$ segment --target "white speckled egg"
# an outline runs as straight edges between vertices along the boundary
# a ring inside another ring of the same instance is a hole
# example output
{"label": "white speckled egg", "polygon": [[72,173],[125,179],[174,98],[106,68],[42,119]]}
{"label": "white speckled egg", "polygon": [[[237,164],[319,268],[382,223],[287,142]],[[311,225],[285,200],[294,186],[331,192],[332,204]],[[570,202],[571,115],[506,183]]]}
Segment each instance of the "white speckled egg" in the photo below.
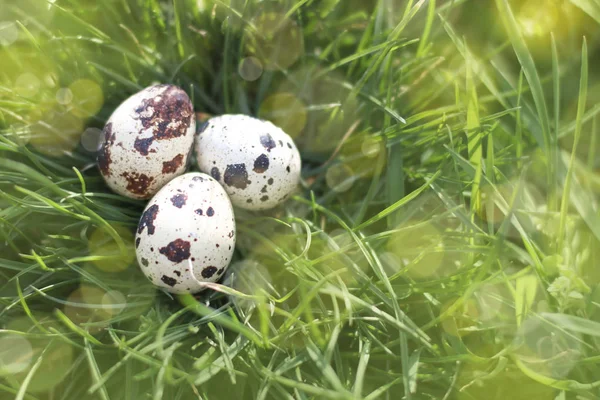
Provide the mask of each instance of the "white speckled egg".
{"label": "white speckled egg", "polygon": [[195,293],[204,289],[200,282],[215,282],[222,277],[232,258],[236,239],[235,220],[232,206],[226,192],[220,184],[210,176],[200,173],[188,173],[176,178],[163,187],[149,202],[139,222],[135,240],[137,259],[141,269],[153,284],[173,293]]}
{"label": "white speckled egg", "polygon": [[291,137],[282,130],[270,122],[243,115],[224,115],[208,120],[197,135],[195,149],[200,170],[209,174],[223,185],[235,206],[252,210],[259,210],[272,208],[284,202],[296,188],[300,182],[301,162],[300,154]]}
{"label": "white speckled egg", "polygon": [[195,118],[191,101],[185,92],[179,87],[166,84],[148,87],[125,100],[112,114],[104,128],[104,141],[98,156],[98,166],[108,186],[118,194],[135,199],[148,199],[168,182],[185,171],[193,143],[195,130]]}

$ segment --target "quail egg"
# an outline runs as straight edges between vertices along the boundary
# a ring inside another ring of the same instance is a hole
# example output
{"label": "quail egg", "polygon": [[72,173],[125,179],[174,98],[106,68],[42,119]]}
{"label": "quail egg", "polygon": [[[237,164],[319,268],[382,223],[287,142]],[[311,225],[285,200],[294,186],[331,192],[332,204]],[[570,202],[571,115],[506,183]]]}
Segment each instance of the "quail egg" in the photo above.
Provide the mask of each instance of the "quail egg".
{"label": "quail egg", "polygon": [[130,198],[145,199],[152,197],[166,183],[185,172],[194,139],[195,121],[192,104],[187,94],[177,86],[164,84],[149,87],[128,98],[113,112],[103,130],[104,140],[97,160],[100,171],[107,184],[114,192]]}
{"label": "quail egg", "polygon": [[195,147],[198,165],[200,170],[210,175],[222,184],[229,195],[234,206],[251,210],[261,210],[273,208],[282,203],[294,192],[300,182],[301,162],[300,154],[292,138],[281,129],[270,122],[243,115],[223,115],[211,119],[204,123],[197,135]]}
{"label": "quail egg", "polygon": [[236,238],[236,225],[232,206],[224,189],[217,181],[208,175],[196,172],[182,175],[169,182],[150,200],[142,215],[137,229],[135,243],[137,258],[140,268],[152,283],[172,293],[195,293],[205,289],[201,282],[215,282],[223,276],[233,256]]}

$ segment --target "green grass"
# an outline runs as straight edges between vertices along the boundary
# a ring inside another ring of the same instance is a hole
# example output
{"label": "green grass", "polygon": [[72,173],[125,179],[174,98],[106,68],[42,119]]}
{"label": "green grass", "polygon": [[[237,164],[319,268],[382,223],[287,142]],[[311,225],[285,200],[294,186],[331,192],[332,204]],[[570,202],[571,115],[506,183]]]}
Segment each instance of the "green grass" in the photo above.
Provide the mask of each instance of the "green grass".
{"label": "green grass", "polygon": [[[56,0],[0,0],[0,399],[194,399],[600,399],[600,246],[598,121],[600,110],[600,2],[591,0],[533,2],[501,0],[316,0],[259,2],[247,0]],[[259,214],[237,210],[238,238],[230,285],[217,284],[197,296],[173,296],[153,288],[140,271],[134,258],[133,233],[145,202],[124,199],[108,191],[95,166],[95,153],[83,137],[101,128],[114,109],[129,95],[156,82],[171,82],[187,90],[200,117],[237,112],[269,118],[293,135],[303,156],[302,188],[283,207]],[[263,72],[251,76],[257,59]]]}

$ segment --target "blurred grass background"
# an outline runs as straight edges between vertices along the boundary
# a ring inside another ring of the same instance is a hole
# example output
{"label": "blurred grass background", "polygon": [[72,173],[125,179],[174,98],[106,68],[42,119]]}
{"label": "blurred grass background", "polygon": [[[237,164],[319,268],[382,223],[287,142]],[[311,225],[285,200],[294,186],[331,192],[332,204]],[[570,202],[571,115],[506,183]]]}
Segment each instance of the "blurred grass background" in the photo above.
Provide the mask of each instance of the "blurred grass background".
{"label": "blurred grass background", "polygon": [[[303,0],[292,1],[224,0],[0,0],[0,399],[36,399],[529,399],[600,399],[600,272],[596,261],[600,247],[598,130],[600,106],[600,3],[596,0]],[[304,160],[302,189],[281,208],[266,213],[237,212],[238,246],[225,284],[200,295],[174,298],[153,288],[136,267],[132,234],[144,204],[109,193],[96,169],[95,158],[102,127],[113,110],[129,95],[155,82],[180,84],[192,98],[199,119],[233,111],[272,120],[295,138]]]}

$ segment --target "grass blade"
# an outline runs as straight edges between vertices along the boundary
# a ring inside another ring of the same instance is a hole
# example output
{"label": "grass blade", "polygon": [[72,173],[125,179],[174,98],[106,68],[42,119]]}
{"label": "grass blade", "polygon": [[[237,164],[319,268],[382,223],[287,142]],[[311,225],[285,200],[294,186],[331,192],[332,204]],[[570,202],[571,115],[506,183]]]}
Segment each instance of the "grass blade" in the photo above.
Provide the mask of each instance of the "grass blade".
{"label": "grass blade", "polygon": [[[84,339],[84,351],[88,361],[88,364],[94,383],[99,385],[99,393],[100,397],[104,400],[109,400],[107,389],[103,383],[99,384],[100,381],[102,375],[99,369],[98,365],[94,356],[93,351],[88,340]],[[91,394],[90,390],[87,392]]]}
{"label": "grass blade", "polygon": [[[496,0],[496,4],[501,18],[506,29],[515,52],[518,58],[528,82],[532,93],[543,135],[543,143],[537,143],[548,155],[551,142],[550,135],[550,120],[541,81],[534,61],[523,37],[516,19],[510,7],[508,0]],[[548,177],[554,179],[552,173],[554,171],[549,171]]]}
{"label": "grass blade", "polygon": [[584,116],[587,101],[588,83],[588,57],[587,42],[584,37],[582,52],[582,59],[580,85],[576,122],[576,127],[574,135],[572,152],[566,178],[564,184],[560,213],[560,221],[558,235],[558,249],[562,249],[567,220],[567,216],[569,204],[569,197],[571,193],[571,182],[573,178],[573,172],[577,150],[581,135],[583,114]]}
{"label": "grass blade", "polygon": [[597,0],[570,0],[570,2],[578,7],[588,14],[588,15],[596,20],[600,25],[600,2]]}

